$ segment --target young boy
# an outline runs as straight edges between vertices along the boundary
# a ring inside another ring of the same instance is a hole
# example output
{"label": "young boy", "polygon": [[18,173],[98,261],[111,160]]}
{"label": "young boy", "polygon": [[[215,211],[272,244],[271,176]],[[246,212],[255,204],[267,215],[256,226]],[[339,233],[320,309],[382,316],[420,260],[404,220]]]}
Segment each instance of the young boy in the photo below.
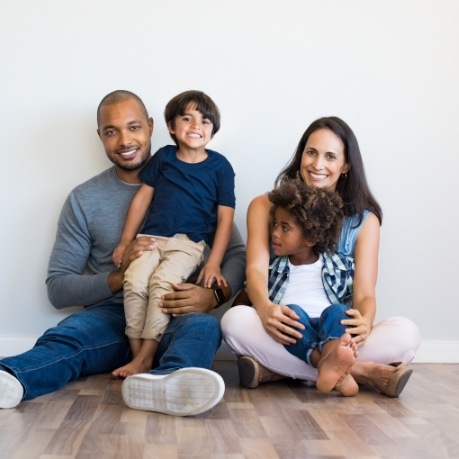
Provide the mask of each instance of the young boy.
{"label": "young boy", "polygon": [[173,285],[185,281],[201,262],[206,244],[212,245],[208,261],[199,274],[197,282],[202,282],[204,287],[211,288],[215,281],[219,287],[227,282],[221,274],[220,265],[230,239],[235,206],[234,179],[235,174],[228,160],[219,153],[206,149],[208,143],[218,131],[220,126],[220,116],[218,108],[209,96],[199,91],[186,91],[173,98],[165,107],[165,118],[169,132],[176,145],[170,145],[159,149],[139,174],[142,184],[130,206],[119,246],[115,250],[113,256],[114,263],[119,267],[125,247],[134,239],[142,224],[142,234],[155,235],[156,249],[143,255],[131,263],[124,277],[124,294],[126,322],[126,331],[134,359],[128,364],[114,371],[112,375],[125,378],[136,373],[149,372],[160,340],[171,317],[162,312],[160,306],[162,296],[173,290]]}
{"label": "young boy", "polygon": [[343,217],[341,199],[337,194],[322,188],[309,188],[304,182],[297,180],[286,181],[267,195],[273,206],[271,210],[273,220],[272,239],[272,249],[276,257],[270,262],[269,281],[269,296],[274,303],[282,303],[294,310],[305,330],[299,330],[303,337],[294,344],[284,345],[289,352],[318,369],[318,376],[316,386],[320,392],[330,392],[333,388],[345,396],[355,395],[358,391],[358,385],[349,373],[357,355],[357,347],[340,322],[347,317],[345,311],[349,307],[342,303],[348,302],[352,293],[353,261],[333,251],[341,231]]}

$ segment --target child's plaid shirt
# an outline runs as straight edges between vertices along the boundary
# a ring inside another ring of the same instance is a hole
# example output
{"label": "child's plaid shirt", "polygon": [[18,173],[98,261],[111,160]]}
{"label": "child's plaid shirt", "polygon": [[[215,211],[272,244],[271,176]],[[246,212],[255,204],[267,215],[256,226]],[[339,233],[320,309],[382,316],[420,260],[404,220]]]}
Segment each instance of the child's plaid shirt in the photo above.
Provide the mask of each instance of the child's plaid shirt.
{"label": "child's plaid shirt", "polygon": [[[340,303],[352,306],[352,299],[354,268],[354,260],[337,252],[333,254],[324,253],[320,255],[323,259],[322,278],[323,285],[327,296],[332,305]],[[270,301],[279,305],[287,287],[289,275],[288,257],[277,257],[272,259],[269,268],[268,290]]]}

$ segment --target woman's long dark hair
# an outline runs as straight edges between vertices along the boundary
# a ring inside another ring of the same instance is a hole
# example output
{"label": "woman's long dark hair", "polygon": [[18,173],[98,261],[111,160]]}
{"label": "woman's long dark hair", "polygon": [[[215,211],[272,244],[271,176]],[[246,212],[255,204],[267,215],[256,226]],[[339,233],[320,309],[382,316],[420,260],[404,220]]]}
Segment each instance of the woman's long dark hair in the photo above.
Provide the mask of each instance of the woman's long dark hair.
{"label": "woman's long dark hair", "polygon": [[309,136],[314,132],[320,129],[328,129],[337,135],[341,140],[344,146],[345,159],[349,167],[349,171],[345,174],[341,175],[337,183],[336,190],[342,199],[344,204],[344,215],[349,216],[359,215],[359,225],[366,209],[373,212],[382,224],[382,211],[380,206],[372,194],[370,190],[367,182],[362,159],[358,142],[352,130],[344,121],[337,117],[324,117],[313,122],[304,133],[291,160],[284,168],[277,177],[275,183],[276,187],[284,178],[295,178],[300,170],[302,157]]}

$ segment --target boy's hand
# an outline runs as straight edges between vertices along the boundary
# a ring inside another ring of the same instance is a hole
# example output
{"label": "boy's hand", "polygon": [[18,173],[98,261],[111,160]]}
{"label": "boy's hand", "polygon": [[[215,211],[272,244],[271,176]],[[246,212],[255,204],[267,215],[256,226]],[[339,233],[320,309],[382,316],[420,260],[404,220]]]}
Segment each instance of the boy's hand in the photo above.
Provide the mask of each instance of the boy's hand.
{"label": "boy's hand", "polygon": [[221,273],[220,267],[218,265],[214,265],[207,263],[201,271],[199,275],[196,283],[199,284],[202,282],[203,287],[208,288],[212,288],[214,280],[220,288],[223,284],[226,288],[228,285],[227,281]]}
{"label": "boy's hand", "polygon": [[126,244],[119,244],[114,250],[112,258],[113,262],[117,268],[120,268],[123,260],[123,255],[126,248]]}

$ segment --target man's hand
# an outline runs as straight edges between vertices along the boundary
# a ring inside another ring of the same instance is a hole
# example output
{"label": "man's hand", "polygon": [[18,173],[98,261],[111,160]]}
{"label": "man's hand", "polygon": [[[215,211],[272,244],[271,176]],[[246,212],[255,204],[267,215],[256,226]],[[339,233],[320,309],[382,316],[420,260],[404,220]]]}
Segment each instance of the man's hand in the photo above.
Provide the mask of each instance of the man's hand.
{"label": "man's hand", "polygon": [[125,248],[121,265],[117,271],[112,271],[109,275],[107,280],[109,288],[112,293],[116,293],[123,289],[124,273],[132,261],[141,256],[144,252],[153,250],[156,246],[154,237],[138,237]]}
{"label": "man's hand", "polygon": [[189,283],[184,283],[182,284],[172,284],[175,291],[171,293],[164,295],[160,306],[163,312],[174,316],[196,312],[206,313],[213,309],[216,305],[216,299],[212,289],[205,288],[195,284]]}
{"label": "man's hand", "polygon": [[146,251],[150,251],[154,249],[156,245],[155,238],[146,236],[142,236],[135,239],[125,248],[121,265],[121,271],[124,273],[129,266],[132,261],[138,258]]}

